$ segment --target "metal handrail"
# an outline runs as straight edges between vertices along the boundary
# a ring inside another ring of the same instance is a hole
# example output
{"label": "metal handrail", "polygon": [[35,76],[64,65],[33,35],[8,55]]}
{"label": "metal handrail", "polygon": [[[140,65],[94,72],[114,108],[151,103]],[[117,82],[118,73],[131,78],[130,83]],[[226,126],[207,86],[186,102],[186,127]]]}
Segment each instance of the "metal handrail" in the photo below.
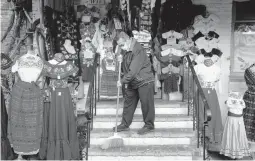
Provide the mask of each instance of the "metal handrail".
{"label": "metal handrail", "polygon": [[[208,123],[211,119],[211,111],[208,103],[204,93],[203,91],[197,75],[194,69],[194,66],[191,60],[189,55],[184,56],[187,58],[188,64],[188,111],[191,111],[190,110],[190,72],[191,70],[192,76],[193,93],[193,129],[194,131],[196,127],[197,129],[197,148],[199,148],[199,143],[200,137],[199,132],[199,103],[198,103],[196,109],[195,107],[194,94],[195,96],[195,83],[197,87],[197,98],[201,97],[202,100],[204,105],[204,114],[203,118],[204,118],[202,134],[203,138],[203,160],[206,160],[205,151],[206,151],[205,134],[205,127],[208,126]],[[194,113],[195,109],[197,110],[196,113],[195,111]],[[188,113],[189,116],[189,112]],[[198,126],[195,126],[196,125]]]}
{"label": "metal handrail", "polygon": [[91,76],[88,78],[90,78],[89,82],[89,86],[88,91],[86,95],[87,95],[87,97],[85,105],[85,109],[88,108],[89,110],[88,112],[90,117],[86,124],[86,143],[85,147],[86,149],[85,153],[86,153],[85,159],[88,160],[88,149],[90,146],[90,134],[93,129],[93,118],[95,114],[96,116],[96,109],[97,91],[96,93],[97,85],[97,75],[98,59],[100,59],[100,55],[96,53],[95,56],[93,63],[92,72]]}

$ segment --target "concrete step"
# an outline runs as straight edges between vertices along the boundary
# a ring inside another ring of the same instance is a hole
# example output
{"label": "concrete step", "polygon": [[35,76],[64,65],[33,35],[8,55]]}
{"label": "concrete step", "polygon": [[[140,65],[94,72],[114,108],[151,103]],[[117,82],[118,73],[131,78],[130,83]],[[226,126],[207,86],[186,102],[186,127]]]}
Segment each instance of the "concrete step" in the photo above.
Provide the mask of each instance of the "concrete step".
{"label": "concrete step", "polygon": [[[155,128],[161,129],[166,128],[166,129],[177,128],[192,128],[193,126],[193,121],[166,121],[157,121],[157,118],[154,124],[155,124]],[[112,129],[115,125],[115,123],[113,120],[110,122],[104,122],[96,121],[98,122],[93,122],[93,128],[96,129],[103,129],[108,128]],[[144,125],[145,124],[141,121],[133,121],[131,125],[130,126],[131,129],[139,129],[143,127]],[[118,124],[120,123],[119,121]]]}
{"label": "concrete step", "polygon": [[[162,114],[169,115],[187,115],[188,113],[188,108],[182,108],[178,107],[174,108],[161,108],[157,107],[155,110],[155,114],[158,115],[164,115]],[[116,113],[116,109],[114,108],[97,108],[96,114],[99,115],[115,115]],[[135,115],[142,115],[142,111],[141,108],[138,107],[135,112]],[[123,108],[120,108],[118,112],[119,115],[121,115],[123,111]]]}
{"label": "concrete step", "polygon": [[96,146],[91,146],[89,149],[89,160],[94,160],[98,159],[103,160],[109,160],[111,159],[116,160],[120,160],[124,161],[129,160],[157,160],[155,161],[164,160],[169,160],[167,161],[174,160],[192,160],[192,150],[188,147],[190,146],[176,146],[168,145],[166,146],[126,146],[119,148],[115,148],[106,150],[102,150],[100,147]]}
{"label": "concrete step", "polygon": [[[171,121],[169,122],[176,121],[174,122],[183,121],[191,121],[193,120],[192,116],[182,115],[171,115],[161,114],[157,114],[155,118],[155,121],[158,122],[167,122]],[[115,119],[115,115],[99,115],[94,117],[94,122],[114,122],[116,118]],[[143,122],[143,118],[142,115],[134,115],[133,120],[135,122]],[[120,116],[116,119],[118,119],[118,122],[120,122],[122,118]]]}
{"label": "concrete step", "polygon": [[[122,137],[124,141],[124,144],[128,146],[132,146],[149,145],[147,146],[156,145],[189,145],[191,141],[191,139],[194,135],[194,133],[192,129],[156,129],[152,132],[144,135],[139,135],[137,134],[137,130],[132,130],[118,133],[118,135]],[[91,133],[91,145],[102,145],[106,138],[113,136],[113,132],[112,129],[94,129]]]}
{"label": "concrete step", "polygon": [[[160,99],[156,99],[154,100],[155,106],[155,108],[187,108],[187,101],[181,102],[183,101],[167,101]],[[117,102],[117,100],[105,100],[97,102],[97,109],[101,109],[101,108],[105,109],[112,108],[116,108]],[[120,101],[120,108],[124,108],[123,107],[124,100],[122,98]],[[139,100],[137,108],[141,108],[141,104]]]}

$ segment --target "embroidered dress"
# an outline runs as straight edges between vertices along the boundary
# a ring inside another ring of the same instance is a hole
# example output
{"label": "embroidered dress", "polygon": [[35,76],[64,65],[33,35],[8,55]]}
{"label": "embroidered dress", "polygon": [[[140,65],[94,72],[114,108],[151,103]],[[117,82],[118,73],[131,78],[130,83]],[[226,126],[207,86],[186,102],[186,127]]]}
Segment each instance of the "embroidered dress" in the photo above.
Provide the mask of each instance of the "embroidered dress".
{"label": "embroidered dress", "polygon": [[244,125],[243,116],[243,109],[245,108],[245,104],[240,95],[238,92],[231,92],[227,101],[228,111],[228,116],[225,124],[224,131],[222,139],[222,144],[220,153],[233,159],[240,159],[244,157],[245,156],[250,156],[249,147],[247,138]]}
{"label": "embroidered dress", "polygon": [[44,73],[51,78],[49,86],[50,86],[50,102],[44,110],[44,125],[42,137],[42,141],[39,155],[41,159],[54,160],[76,160],[80,159],[79,154],[79,144],[77,134],[77,128],[75,119],[73,103],[68,85],[68,77],[72,75],[77,73],[78,69],[72,62],[68,62],[62,65],[53,65],[46,62]]}
{"label": "embroidered dress", "polygon": [[43,61],[38,57],[34,55],[28,53],[20,57],[12,68],[12,72],[18,72],[20,79],[15,83],[13,88],[11,94],[10,106],[8,114],[9,115],[8,122],[8,137],[13,148],[15,153],[23,155],[29,155],[38,154],[40,146],[42,129],[43,115],[43,96],[41,91],[39,87],[35,83],[41,73],[43,66]]}
{"label": "embroidered dress", "polygon": [[91,23],[87,24],[83,23],[80,26],[80,31],[82,39],[80,40],[81,44],[80,59],[81,57],[82,64],[81,62],[82,72],[82,78],[84,82],[89,82],[93,73],[93,65],[95,53],[96,50],[94,46],[91,42],[94,36],[96,31],[95,26],[95,24]]}
{"label": "embroidered dress", "polygon": [[[211,121],[209,121],[208,126],[208,131],[206,131],[206,135],[208,136],[210,140],[210,144],[215,147],[209,150],[216,151],[220,151],[221,141],[222,139],[223,127],[220,107],[217,94],[215,89],[216,85],[216,84],[219,80],[220,76],[220,68],[214,64],[214,65],[208,67],[203,64],[199,64],[194,67],[197,75],[199,79],[201,86],[206,98],[207,102],[209,105],[212,115]],[[199,104],[199,109],[198,109],[196,109],[197,113],[198,111],[199,110],[199,114],[200,124],[199,126],[200,130],[203,126],[204,118],[204,105],[201,97],[197,98],[195,98],[196,104],[196,108],[197,108]]]}
{"label": "embroidered dress", "polygon": [[249,141],[254,143],[255,141],[255,103],[255,72],[250,68],[255,68],[255,64],[253,64],[253,65],[245,70],[244,79],[245,77],[246,85],[248,86],[248,90],[245,93],[243,97],[246,107],[243,112],[244,112],[244,117],[243,115],[245,127],[247,136]]}

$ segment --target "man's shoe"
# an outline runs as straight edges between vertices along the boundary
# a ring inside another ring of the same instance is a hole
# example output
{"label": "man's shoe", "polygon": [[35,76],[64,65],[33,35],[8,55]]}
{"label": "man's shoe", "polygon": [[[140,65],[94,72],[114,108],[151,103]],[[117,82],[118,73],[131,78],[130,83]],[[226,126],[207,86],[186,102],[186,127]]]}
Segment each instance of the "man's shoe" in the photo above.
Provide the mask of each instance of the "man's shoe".
{"label": "man's shoe", "polygon": [[150,127],[144,127],[140,129],[139,128],[138,133],[139,135],[143,135],[148,133],[154,131],[154,128]]}
{"label": "man's shoe", "polygon": [[[121,124],[117,126],[117,132],[128,131],[130,130],[130,128],[122,124]],[[115,131],[115,126],[113,129],[114,133]]]}

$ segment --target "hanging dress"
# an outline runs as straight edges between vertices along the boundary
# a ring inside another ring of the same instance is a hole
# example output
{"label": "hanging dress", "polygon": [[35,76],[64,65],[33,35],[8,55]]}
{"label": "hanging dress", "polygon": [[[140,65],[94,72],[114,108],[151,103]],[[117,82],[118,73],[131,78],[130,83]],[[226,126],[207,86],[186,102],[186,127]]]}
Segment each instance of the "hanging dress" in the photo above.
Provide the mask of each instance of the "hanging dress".
{"label": "hanging dress", "polygon": [[[214,146],[209,150],[216,151],[220,151],[222,136],[223,130],[223,126],[220,107],[217,94],[216,91],[216,83],[219,81],[220,77],[220,68],[214,64],[214,65],[208,67],[203,64],[199,64],[194,67],[194,68],[198,77],[204,94],[212,114],[211,117],[211,121],[208,122],[208,132],[206,129],[206,136],[209,137],[210,143],[210,144]],[[196,104],[196,108],[197,113],[199,110],[199,128],[202,129],[204,120],[204,104],[201,97],[199,95],[199,98],[195,98]],[[198,106],[199,104],[199,109],[197,108]]]}
{"label": "hanging dress", "polygon": [[11,92],[11,97],[9,110],[8,115],[8,137],[13,148],[15,153],[22,155],[30,155],[37,154],[39,151],[41,139],[43,118],[43,95],[41,91],[36,82],[43,68],[43,62],[40,57],[27,53],[19,58],[16,62],[12,68],[12,73],[17,72],[20,78],[14,85]]}
{"label": "hanging dress", "polygon": [[42,141],[39,155],[41,159],[54,160],[76,160],[80,159],[79,152],[79,144],[77,134],[77,129],[75,116],[74,112],[74,108],[69,88],[68,87],[68,77],[78,72],[78,68],[71,62],[61,65],[53,65],[46,62],[44,71],[46,76],[50,77],[50,108],[47,108],[44,114],[44,125],[42,137]]}

